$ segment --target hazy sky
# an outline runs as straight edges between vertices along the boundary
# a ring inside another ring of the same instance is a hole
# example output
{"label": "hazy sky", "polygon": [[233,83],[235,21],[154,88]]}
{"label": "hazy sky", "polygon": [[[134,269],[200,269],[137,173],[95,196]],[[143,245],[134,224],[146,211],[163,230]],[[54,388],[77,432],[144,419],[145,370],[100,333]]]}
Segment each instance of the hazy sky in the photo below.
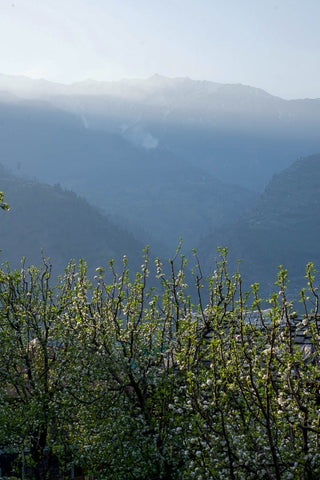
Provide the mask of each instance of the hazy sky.
{"label": "hazy sky", "polygon": [[144,78],[156,73],[169,76],[186,76],[196,79],[204,79],[226,83],[241,83],[263,88],[273,94],[288,98],[320,97],[320,0],[93,0],[0,0],[0,73],[24,75],[67,83],[88,78],[111,80],[123,78]]}

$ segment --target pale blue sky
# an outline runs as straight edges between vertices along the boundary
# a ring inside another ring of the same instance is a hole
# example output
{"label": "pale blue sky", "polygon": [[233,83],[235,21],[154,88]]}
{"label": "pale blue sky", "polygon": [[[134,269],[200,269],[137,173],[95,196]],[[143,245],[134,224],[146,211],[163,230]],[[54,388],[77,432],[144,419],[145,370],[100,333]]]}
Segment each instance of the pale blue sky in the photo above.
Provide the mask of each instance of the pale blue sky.
{"label": "pale blue sky", "polygon": [[186,76],[196,79],[203,79],[226,83],[242,83],[262,88],[273,94],[288,98],[320,97],[320,0],[50,0],[0,0],[0,73],[24,75],[67,83],[88,78],[115,80],[122,78],[144,78],[156,73],[169,76]]}

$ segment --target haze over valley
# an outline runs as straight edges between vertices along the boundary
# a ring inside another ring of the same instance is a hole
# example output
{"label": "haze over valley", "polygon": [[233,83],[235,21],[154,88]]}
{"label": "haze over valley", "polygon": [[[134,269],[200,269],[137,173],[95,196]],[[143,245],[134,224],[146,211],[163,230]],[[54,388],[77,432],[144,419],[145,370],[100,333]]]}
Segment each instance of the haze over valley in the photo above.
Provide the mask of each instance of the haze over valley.
{"label": "haze over valley", "polygon": [[[278,199],[265,203],[271,187],[260,197],[266,186],[274,184],[273,176],[286,169],[299,157],[305,157],[319,151],[320,100],[284,100],[254,87],[166,77],[155,75],[148,79],[113,82],[81,82],[69,85],[1,75],[0,128],[2,187],[8,194],[12,209],[0,219],[5,230],[1,256],[15,264],[22,254],[34,262],[36,245],[54,259],[59,249],[68,253],[56,260],[61,267],[67,256],[78,258],[84,256],[96,263],[113,251],[118,259],[129,252],[135,241],[127,239],[110,247],[109,234],[105,233],[105,248],[96,248],[89,237],[74,233],[69,247],[59,245],[59,237],[52,243],[51,226],[69,224],[70,209],[79,209],[79,226],[81,222],[81,205],[71,207],[67,201],[58,210],[63,213],[59,220],[55,218],[52,195],[55,190],[40,186],[39,182],[50,184],[61,191],[68,189],[85,198],[100,211],[100,225],[104,218],[106,232],[118,228],[131,232],[141,245],[150,244],[154,254],[167,258],[173,255],[182,237],[183,251],[188,256],[192,248],[197,246],[209,271],[218,246],[229,246],[231,258],[244,259],[244,273],[250,270],[250,280],[257,274],[260,280],[271,285],[278,263],[300,265],[299,275],[303,274],[301,265],[309,259],[318,259],[316,244],[306,245],[303,240],[318,221],[318,211],[313,207],[311,216],[298,214],[301,203],[293,192],[309,192],[310,206],[318,201],[304,175],[296,175],[293,186],[284,172]],[[41,198],[48,195],[47,221],[42,222],[43,232],[36,242],[23,232],[33,231],[28,217],[36,218],[36,212],[47,203],[44,199],[37,208],[24,209],[27,214],[24,219],[15,212],[15,197],[10,193],[15,182],[21,198],[26,184],[30,192],[42,188]],[[314,155],[312,164],[306,159],[301,171],[306,170],[314,183],[318,177],[318,157]],[[304,219],[295,223],[296,235],[286,230],[286,216],[302,215]],[[286,195],[286,210],[281,209],[281,194],[291,187],[295,191]],[[258,225],[264,233],[252,240],[251,225]],[[11,218],[20,225],[21,231],[9,226]],[[94,261],[89,250],[102,253]],[[277,224],[268,219],[268,215],[277,215]],[[60,243],[71,236],[60,235]],[[79,249],[79,242],[86,243],[84,250]]]}

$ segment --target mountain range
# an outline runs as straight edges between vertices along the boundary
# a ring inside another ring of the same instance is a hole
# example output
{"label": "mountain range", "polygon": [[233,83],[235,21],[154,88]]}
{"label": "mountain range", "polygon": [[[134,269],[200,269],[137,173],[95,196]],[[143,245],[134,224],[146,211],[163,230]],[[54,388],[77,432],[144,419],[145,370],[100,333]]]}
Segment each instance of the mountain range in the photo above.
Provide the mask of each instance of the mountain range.
{"label": "mountain range", "polygon": [[[246,283],[261,281],[268,293],[273,287],[277,265],[282,264],[288,268],[291,281],[290,290],[294,296],[300,288],[305,264],[309,261],[320,264],[317,246],[320,162],[319,154],[309,155],[320,151],[320,99],[283,100],[255,87],[192,80],[185,78],[171,79],[157,75],[148,79],[113,82],[86,81],[67,86],[45,81],[0,75],[0,162],[6,167],[0,169],[0,185],[15,212],[15,220],[4,212],[2,216],[2,258],[16,265],[19,257],[28,251],[31,261],[39,254],[40,246],[46,246],[60,268],[71,257],[85,257],[93,266],[101,262],[101,258],[119,257],[128,252],[140,266],[141,250],[149,242],[156,256],[171,257],[182,237],[187,252],[196,245],[205,271],[210,272],[218,246],[228,246],[231,266],[240,258],[244,260],[241,267]],[[57,236],[67,240],[61,252]],[[20,203],[16,211],[14,204],[17,198]],[[29,248],[22,248],[25,242],[29,242]],[[23,209],[25,217],[18,217]]]}
{"label": "mountain range", "polygon": [[124,80],[116,82],[106,82],[89,80],[68,85],[64,85],[51,82],[1,75],[0,80],[0,90],[30,101],[41,101],[72,113],[87,130],[99,130],[117,135],[133,145],[148,150],[160,150],[162,155],[168,152],[205,171],[221,181],[260,191],[265,187],[273,174],[288,166],[297,158],[309,155],[320,150],[319,130],[320,124],[320,99],[308,99],[286,100],[271,95],[261,89],[239,84],[223,84],[206,81],[197,81],[186,78],[172,78],[156,75],[144,80]]}
{"label": "mountain range", "polygon": [[236,219],[255,197],[255,193],[243,187],[222,182],[203,168],[164,147],[146,148],[128,141],[120,135],[96,129],[85,128],[79,117],[40,100],[10,99],[0,102],[0,161],[14,173],[43,182],[60,185],[86,198],[131,231],[148,243],[164,245],[159,253],[175,251],[181,236],[187,249],[191,249],[201,237],[213,229]]}

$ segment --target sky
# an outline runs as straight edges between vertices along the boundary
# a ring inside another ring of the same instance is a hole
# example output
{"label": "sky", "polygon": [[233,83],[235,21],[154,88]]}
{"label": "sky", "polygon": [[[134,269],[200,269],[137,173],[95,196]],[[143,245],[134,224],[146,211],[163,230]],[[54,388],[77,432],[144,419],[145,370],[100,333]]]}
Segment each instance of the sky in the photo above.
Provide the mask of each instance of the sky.
{"label": "sky", "polygon": [[0,0],[0,73],[29,76],[64,83],[70,83],[90,78],[100,80],[118,80],[124,78],[146,78],[156,73],[171,77],[187,77],[224,83],[240,83],[262,88],[272,94],[285,98],[320,98],[320,0],[68,0]]}

